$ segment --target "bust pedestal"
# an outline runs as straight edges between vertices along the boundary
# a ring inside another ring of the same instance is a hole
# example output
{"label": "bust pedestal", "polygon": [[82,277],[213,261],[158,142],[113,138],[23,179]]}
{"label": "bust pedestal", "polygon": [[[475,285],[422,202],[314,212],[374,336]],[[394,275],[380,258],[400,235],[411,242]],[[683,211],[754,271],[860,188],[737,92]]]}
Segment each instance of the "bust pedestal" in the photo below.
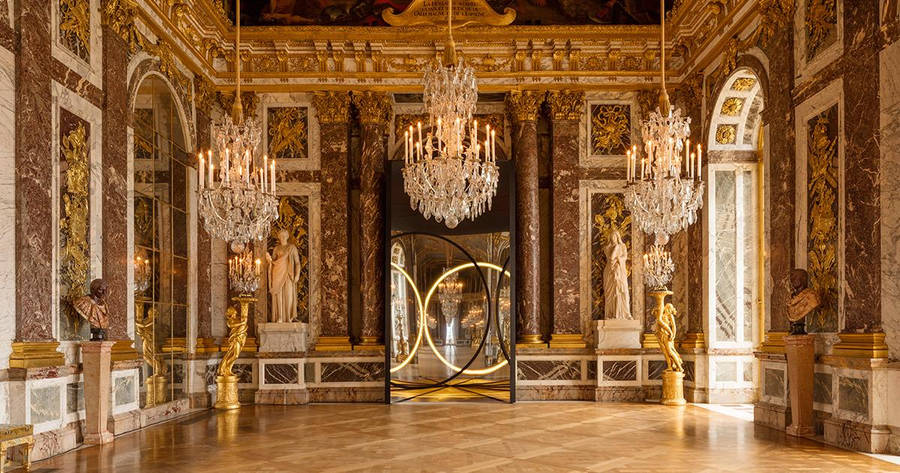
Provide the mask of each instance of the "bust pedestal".
{"label": "bust pedestal", "polygon": [[85,425],[84,444],[102,444],[112,442],[113,434],[108,431],[107,424],[109,409],[109,403],[111,376],[111,349],[115,342],[111,341],[86,341],[81,343],[84,382],[85,418]]}
{"label": "bust pedestal", "polygon": [[626,319],[610,319],[608,320],[599,320],[595,321],[596,342],[596,349],[602,349],[641,348],[641,340],[642,324],[640,320]]}
{"label": "bust pedestal", "polygon": [[306,342],[307,324],[298,322],[286,323],[273,323],[262,323],[258,324],[257,328],[259,336],[259,352],[280,352],[284,353],[295,352],[306,352]]}
{"label": "bust pedestal", "polygon": [[790,335],[784,337],[788,376],[788,383],[790,387],[790,402],[792,423],[786,429],[786,433],[793,436],[804,437],[815,436],[815,431],[813,421],[814,352],[815,336],[807,334],[808,335]]}

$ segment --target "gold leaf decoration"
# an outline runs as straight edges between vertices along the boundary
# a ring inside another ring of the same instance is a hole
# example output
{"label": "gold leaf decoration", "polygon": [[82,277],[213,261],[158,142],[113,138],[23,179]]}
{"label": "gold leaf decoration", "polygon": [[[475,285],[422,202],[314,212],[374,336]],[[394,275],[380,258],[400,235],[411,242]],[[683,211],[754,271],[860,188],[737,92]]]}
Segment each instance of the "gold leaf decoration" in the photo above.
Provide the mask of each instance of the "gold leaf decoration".
{"label": "gold leaf decoration", "polygon": [[716,143],[725,145],[729,144],[735,144],[736,140],[736,125],[718,125],[716,133]]}
{"label": "gold leaf decoration", "polygon": [[59,290],[61,301],[60,307],[64,316],[60,319],[64,326],[60,328],[62,337],[66,339],[78,338],[80,321],[79,317],[70,303],[85,293],[90,275],[89,209],[89,180],[90,176],[89,161],[88,132],[84,122],[70,114],[66,113],[68,132],[62,132],[60,143],[60,207],[59,230]]}
{"label": "gold leaf decoration", "polygon": [[89,0],[59,0],[59,34],[60,40],[65,47],[82,59],[86,61],[90,61],[90,17]]}
{"label": "gold leaf decoration", "polygon": [[631,106],[623,104],[596,104],[591,106],[591,135],[592,155],[618,155],[625,154],[626,150],[631,147]]}
{"label": "gold leaf decoration", "polygon": [[738,116],[743,109],[744,101],[745,100],[741,98],[731,97],[726,99],[723,103],[721,110],[721,114],[728,116]]}
{"label": "gold leaf decoration", "polygon": [[743,78],[739,78],[734,81],[731,87],[731,90],[738,91],[748,91],[752,89],[756,84],[756,80],[753,78],[745,77]]}
{"label": "gold leaf decoration", "polygon": [[[609,236],[613,230],[617,230],[626,246],[630,256],[632,242],[631,237],[631,216],[624,206],[624,197],[620,194],[599,193],[592,196],[591,207],[592,214],[591,241],[591,272],[592,316],[596,320],[602,318],[604,310],[604,293],[603,274],[606,264],[606,255],[605,251]],[[630,276],[631,263],[630,257],[626,265]]]}
{"label": "gold leaf decoration", "polygon": [[810,331],[837,331],[838,286],[838,194],[838,159],[837,105],[813,118],[808,122],[808,176],[807,180],[808,204],[808,220],[807,267],[810,277],[810,285],[820,294],[821,304],[807,319]]}
{"label": "gold leaf decoration", "polygon": [[807,60],[811,60],[821,51],[835,42],[837,35],[837,11],[836,0],[808,0],[806,6],[805,22],[806,38],[806,46]]}
{"label": "gold leaf decoration", "polygon": [[268,143],[268,155],[275,159],[307,159],[308,129],[307,121],[308,111],[306,107],[272,107],[267,110],[268,121],[267,125]]}
{"label": "gold leaf decoration", "polygon": [[297,285],[297,313],[301,322],[309,322],[309,244],[308,211],[308,196],[281,196],[279,206],[279,217],[273,224],[267,244],[267,249],[271,254],[278,242],[277,234],[283,229],[287,230],[290,236],[288,241],[298,248],[301,268]]}
{"label": "gold leaf decoration", "polygon": [[424,114],[397,114],[394,121],[395,131],[394,140],[402,140],[405,131],[408,131],[411,125],[414,129],[417,123],[422,122],[423,128],[427,126],[428,122],[428,115],[423,113]]}

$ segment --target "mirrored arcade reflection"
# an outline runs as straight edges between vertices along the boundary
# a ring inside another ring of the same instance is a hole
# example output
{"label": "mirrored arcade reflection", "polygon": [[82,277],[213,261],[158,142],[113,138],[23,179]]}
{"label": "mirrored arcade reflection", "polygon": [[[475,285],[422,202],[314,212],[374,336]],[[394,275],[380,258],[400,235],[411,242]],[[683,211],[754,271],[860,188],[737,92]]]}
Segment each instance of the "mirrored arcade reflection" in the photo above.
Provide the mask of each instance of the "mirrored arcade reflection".
{"label": "mirrored arcade reflection", "polygon": [[510,236],[508,232],[445,236],[426,233],[393,233],[390,243],[390,277],[389,344],[391,401],[454,401],[481,400],[512,401],[510,377],[514,359],[510,342],[514,330],[510,297]]}

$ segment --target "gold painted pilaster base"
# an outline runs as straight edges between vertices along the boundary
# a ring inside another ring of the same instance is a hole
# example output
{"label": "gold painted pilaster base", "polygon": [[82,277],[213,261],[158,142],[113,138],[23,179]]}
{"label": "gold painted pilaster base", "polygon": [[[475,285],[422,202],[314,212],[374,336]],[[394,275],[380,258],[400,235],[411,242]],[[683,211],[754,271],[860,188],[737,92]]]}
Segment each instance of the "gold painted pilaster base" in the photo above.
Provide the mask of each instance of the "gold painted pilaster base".
{"label": "gold painted pilaster base", "polygon": [[701,349],[701,350],[706,348],[704,336],[703,332],[689,332],[685,334],[684,339],[680,342],[679,347],[683,350],[692,350]]}
{"label": "gold painted pilaster base", "polygon": [[888,348],[885,342],[885,334],[880,332],[878,333],[839,333],[840,341],[833,346],[832,355],[859,358],[888,358]]}
{"label": "gold painted pilaster base", "polygon": [[138,354],[136,350],[132,345],[133,341],[128,339],[123,340],[116,340],[111,349],[111,361],[115,362],[118,361],[125,361],[138,359]]}
{"label": "gold painted pilaster base", "polygon": [[315,347],[315,351],[352,351],[352,346],[348,336],[320,336]]}
{"label": "gold painted pilaster base", "polygon": [[228,410],[233,409],[237,409],[241,406],[238,400],[237,376],[216,376],[217,392],[217,399],[214,407],[217,409],[223,409]]}
{"label": "gold painted pilaster base", "polygon": [[516,346],[522,348],[547,348],[547,343],[543,341],[541,334],[524,334],[517,337]]}
{"label": "gold painted pilaster base", "polygon": [[174,338],[166,338],[160,350],[164,353],[184,353],[186,350],[186,339],[182,337],[178,337]]}
{"label": "gold painted pilaster base", "polygon": [[218,352],[220,349],[216,343],[214,338],[198,338],[196,342],[196,353],[211,353]]}
{"label": "gold painted pilaster base", "polygon": [[552,334],[549,346],[556,349],[573,349],[586,348],[586,343],[583,338],[583,334]]}
{"label": "gold painted pilaster base", "polygon": [[59,345],[59,341],[49,341],[47,342],[12,342],[12,351],[9,364],[10,368],[34,368],[54,366],[60,366],[66,363],[63,353],[56,351]]}
{"label": "gold painted pilaster base", "polygon": [[248,336],[246,339],[245,343],[241,349],[241,352],[257,352],[259,347],[257,341],[256,337],[252,337]]}
{"label": "gold painted pilaster base", "polygon": [[668,370],[663,371],[662,377],[663,381],[661,398],[660,403],[667,406],[681,406],[687,404],[684,395],[684,390],[683,383],[684,373]]}
{"label": "gold painted pilaster base", "polygon": [[379,351],[384,349],[384,346],[381,342],[380,338],[375,336],[362,336],[359,344],[353,346],[353,350],[358,351]]}
{"label": "gold painted pilaster base", "polygon": [[659,349],[659,342],[657,338],[655,333],[643,333],[641,342],[642,348],[647,349]]}
{"label": "gold painted pilaster base", "polygon": [[163,376],[154,375],[146,378],[144,383],[146,391],[145,407],[149,407],[164,403],[167,401],[167,392],[168,384],[167,379]]}
{"label": "gold painted pilaster base", "polygon": [[765,341],[760,346],[759,351],[767,353],[785,353],[785,343],[784,338],[789,333],[785,332],[767,332],[765,336]]}

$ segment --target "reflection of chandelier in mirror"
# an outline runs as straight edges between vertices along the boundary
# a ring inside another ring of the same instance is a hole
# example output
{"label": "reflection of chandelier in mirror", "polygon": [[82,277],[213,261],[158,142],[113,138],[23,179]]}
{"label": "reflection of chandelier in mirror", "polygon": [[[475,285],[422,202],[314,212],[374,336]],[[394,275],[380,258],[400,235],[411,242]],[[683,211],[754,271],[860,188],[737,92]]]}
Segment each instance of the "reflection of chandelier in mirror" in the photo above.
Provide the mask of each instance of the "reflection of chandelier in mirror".
{"label": "reflection of chandelier in mirror", "polygon": [[148,289],[150,284],[151,276],[150,260],[137,256],[134,262],[134,282],[135,296],[137,297],[138,293],[142,293]]}
{"label": "reflection of chandelier in mirror", "polygon": [[[240,88],[240,15],[236,15],[235,63],[236,77],[235,97],[231,115],[215,126],[216,156],[219,162],[219,171],[215,173],[212,150],[205,156],[200,152],[198,177],[199,187],[199,209],[208,234],[231,243],[233,251],[240,252],[246,243],[252,240],[261,240],[268,235],[272,223],[278,216],[278,202],[276,196],[274,159],[270,164],[266,156],[261,160],[254,160],[254,152],[261,140],[261,127],[256,119],[244,119]],[[240,0],[237,1],[237,11],[240,11]]]}
{"label": "reflection of chandelier in mirror", "polygon": [[643,124],[642,129],[645,156],[641,157],[636,146],[627,152],[625,206],[631,212],[633,220],[639,225],[644,233],[655,236],[655,245],[664,245],[672,234],[677,233],[696,221],[697,213],[702,204],[704,185],[700,176],[703,149],[698,145],[695,152],[690,151],[690,117],[682,117],[680,109],[676,109],[670,105],[665,85],[665,15],[662,15],[661,30],[661,82],[660,105]]}
{"label": "reflection of chandelier in mirror", "polygon": [[438,289],[438,296],[441,312],[445,319],[451,319],[458,315],[459,306],[462,296],[463,282],[459,277],[459,273],[453,273],[440,282]]}
{"label": "reflection of chandelier in mirror", "polygon": [[405,161],[403,172],[405,192],[409,195],[411,207],[421,212],[426,219],[434,217],[437,222],[442,222],[449,228],[455,228],[464,218],[475,219],[490,207],[497,188],[499,169],[496,164],[496,132],[486,124],[484,128],[484,142],[479,142],[478,121],[473,119],[478,95],[474,69],[457,56],[452,34],[452,0],[448,6],[448,40],[446,44],[444,62],[437,58],[424,75],[424,104],[431,124],[424,137],[421,123],[406,130],[404,139]]}

